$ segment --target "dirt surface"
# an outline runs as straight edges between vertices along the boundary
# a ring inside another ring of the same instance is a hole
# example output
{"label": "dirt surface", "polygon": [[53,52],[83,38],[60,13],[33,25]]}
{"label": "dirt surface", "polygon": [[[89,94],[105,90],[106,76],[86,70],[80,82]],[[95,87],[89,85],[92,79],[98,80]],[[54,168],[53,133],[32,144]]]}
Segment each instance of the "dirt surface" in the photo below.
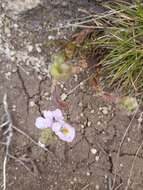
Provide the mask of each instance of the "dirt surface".
{"label": "dirt surface", "polygon": [[[18,132],[14,130],[12,141],[10,148],[11,155],[22,160],[25,166],[21,164],[16,160],[9,158],[6,171],[7,175],[7,190],[111,190],[112,183],[115,175],[116,167],[117,169],[117,176],[114,190],[122,190],[126,187],[130,169],[138,147],[142,142],[143,137],[142,132],[142,127],[138,125],[139,113],[131,123],[131,127],[122,146],[118,164],[115,161],[120,142],[126,129],[131,122],[132,116],[128,116],[116,107],[96,97],[95,93],[87,83],[82,84],[74,90],[72,89],[85,79],[85,75],[73,76],[69,81],[61,85],[61,95],[69,93],[72,90],[72,92],[67,99],[69,103],[69,110],[64,112],[69,121],[76,129],[76,139],[71,143],[65,143],[59,140],[49,146],[49,152],[44,151],[30,140]],[[40,131],[34,126],[35,120],[41,113],[42,110],[48,110],[54,108],[50,95],[51,87],[51,79],[48,69],[50,63],[50,55],[54,52],[45,47],[45,43],[52,38],[68,38],[73,32],[71,28],[63,29],[57,31],[49,30],[54,27],[64,26],[66,22],[85,15],[79,9],[84,9],[88,11],[96,10],[101,11],[96,1],[85,1],[87,0],[77,1],[72,0],[66,1],[48,1],[27,12],[23,13],[16,18],[9,15],[5,6],[1,1],[0,20],[0,114],[2,118],[3,112],[2,105],[4,93],[8,94],[8,101],[14,125],[23,131],[38,142]],[[143,150],[141,149],[136,158],[130,184],[128,190],[143,190]],[[3,162],[5,154],[5,147],[2,143],[6,140],[3,130],[0,129],[0,189],[2,189],[3,172]],[[24,167],[27,165],[28,170]]]}

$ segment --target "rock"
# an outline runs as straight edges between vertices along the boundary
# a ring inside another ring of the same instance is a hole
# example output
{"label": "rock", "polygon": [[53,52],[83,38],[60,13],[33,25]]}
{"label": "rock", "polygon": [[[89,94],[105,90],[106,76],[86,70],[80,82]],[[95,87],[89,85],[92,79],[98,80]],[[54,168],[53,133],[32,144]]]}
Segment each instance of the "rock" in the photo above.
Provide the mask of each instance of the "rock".
{"label": "rock", "polygon": [[34,8],[40,4],[40,0],[5,0],[3,4],[3,8],[9,13],[7,14],[11,14],[9,15],[13,17],[15,16],[15,17],[19,14],[26,11],[31,9]]}

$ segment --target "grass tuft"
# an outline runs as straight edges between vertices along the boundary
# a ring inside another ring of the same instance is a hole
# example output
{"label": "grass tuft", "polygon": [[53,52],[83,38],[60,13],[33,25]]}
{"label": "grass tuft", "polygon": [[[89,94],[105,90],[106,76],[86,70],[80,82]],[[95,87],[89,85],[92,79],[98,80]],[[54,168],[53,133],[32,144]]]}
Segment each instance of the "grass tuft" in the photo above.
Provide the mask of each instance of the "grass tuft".
{"label": "grass tuft", "polygon": [[[99,48],[106,48],[108,53],[104,57],[102,60],[104,79],[106,85],[115,87],[122,90],[127,95],[134,95],[137,97],[143,93],[143,5],[139,1],[134,4],[132,4],[125,2],[116,0],[116,1],[109,4],[104,5],[108,10],[107,12],[99,14],[92,15],[92,23],[89,19],[89,24],[92,25],[94,21],[95,33],[91,37],[91,39],[86,41],[86,46],[94,48],[94,49]],[[77,24],[80,25],[80,23]]]}

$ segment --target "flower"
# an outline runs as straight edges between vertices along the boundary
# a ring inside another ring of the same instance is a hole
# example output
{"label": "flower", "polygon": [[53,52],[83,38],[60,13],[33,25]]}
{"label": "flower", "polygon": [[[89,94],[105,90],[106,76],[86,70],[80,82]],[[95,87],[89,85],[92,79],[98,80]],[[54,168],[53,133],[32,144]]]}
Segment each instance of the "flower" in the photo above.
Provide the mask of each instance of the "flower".
{"label": "flower", "polygon": [[64,120],[63,114],[62,113],[60,109],[57,109],[53,111],[44,111],[43,114],[44,117],[39,117],[36,119],[35,126],[40,129],[49,128],[51,128],[54,122],[58,122]]}
{"label": "flower", "polygon": [[52,129],[59,138],[64,141],[68,142],[72,142],[75,136],[75,129],[67,123],[63,121],[59,121],[61,122],[55,122],[52,127]]}
{"label": "flower", "polygon": [[36,119],[35,126],[40,129],[43,129],[43,133],[41,135],[40,141],[43,145],[43,141],[46,144],[50,141],[54,139],[55,139],[56,136],[53,135],[57,135],[61,140],[68,142],[72,142],[75,136],[75,129],[67,123],[64,120],[63,114],[62,113],[60,109],[57,109],[53,111],[43,111],[43,117],[39,117]]}
{"label": "flower", "polygon": [[47,128],[52,126],[52,120],[49,118],[38,117],[36,120],[35,125],[37,128],[42,129]]}

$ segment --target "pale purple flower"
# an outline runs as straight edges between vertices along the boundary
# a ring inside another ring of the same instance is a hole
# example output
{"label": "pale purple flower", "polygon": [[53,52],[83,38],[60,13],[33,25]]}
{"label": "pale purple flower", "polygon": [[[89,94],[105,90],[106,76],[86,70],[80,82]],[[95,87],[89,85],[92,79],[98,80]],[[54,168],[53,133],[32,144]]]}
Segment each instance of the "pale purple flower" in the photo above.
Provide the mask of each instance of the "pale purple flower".
{"label": "pale purple flower", "polygon": [[[51,114],[52,114],[52,117],[53,121],[59,121],[64,120],[63,114],[62,113],[60,109],[57,109],[53,111],[44,111],[44,117],[46,117]],[[47,113],[50,112],[52,113]]]}
{"label": "pale purple flower", "polygon": [[75,136],[75,129],[67,123],[63,121],[59,121],[61,122],[56,122],[52,125],[52,129],[59,138],[64,141],[71,142],[72,142]]}
{"label": "pale purple flower", "polygon": [[60,109],[57,109],[53,111],[44,111],[43,114],[44,117],[39,117],[36,119],[35,126],[40,129],[49,128],[47,127],[51,128],[54,122],[58,122],[64,120],[63,114],[62,113]]}
{"label": "pale purple flower", "polygon": [[42,129],[50,127],[52,127],[52,120],[49,118],[38,117],[36,120],[35,125],[37,128]]}
{"label": "pale purple flower", "polygon": [[37,128],[42,129],[47,128],[51,128],[52,130],[61,140],[69,142],[72,142],[75,136],[75,129],[67,123],[64,120],[63,114],[62,113],[60,109],[57,109],[53,111],[43,111],[43,117],[38,117],[36,120],[35,124]]}

